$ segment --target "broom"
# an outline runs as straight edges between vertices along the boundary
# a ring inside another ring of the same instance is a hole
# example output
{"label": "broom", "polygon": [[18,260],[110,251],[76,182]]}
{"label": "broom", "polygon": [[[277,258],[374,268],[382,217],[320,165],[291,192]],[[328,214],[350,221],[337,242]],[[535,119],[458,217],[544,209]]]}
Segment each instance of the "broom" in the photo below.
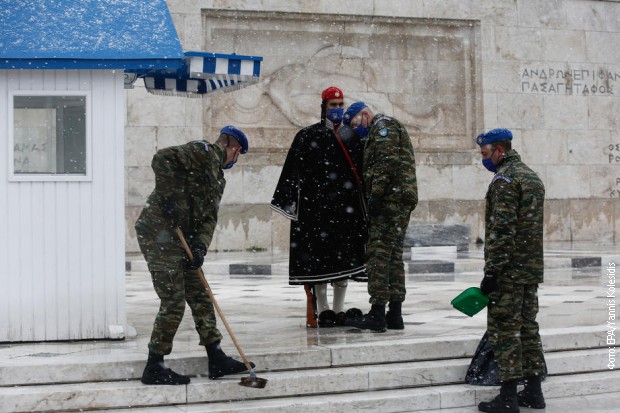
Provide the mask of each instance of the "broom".
{"label": "broom", "polygon": [[[264,388],[268,380],[266,379],[257,377],[255,372],[238,342],[237,341],[221,309],[214,296],[201,268],[197,268],[196,272],[199,276],[201,281],[207,292],[209,298],[213,304],[220,318],[224,324],[247,369],[251,372],[249,377],[242,377],[238,385],[255,388]],[[193,255],[181,229],[178,226],[175,231],[184,249],[190,260],[193,260]]]}

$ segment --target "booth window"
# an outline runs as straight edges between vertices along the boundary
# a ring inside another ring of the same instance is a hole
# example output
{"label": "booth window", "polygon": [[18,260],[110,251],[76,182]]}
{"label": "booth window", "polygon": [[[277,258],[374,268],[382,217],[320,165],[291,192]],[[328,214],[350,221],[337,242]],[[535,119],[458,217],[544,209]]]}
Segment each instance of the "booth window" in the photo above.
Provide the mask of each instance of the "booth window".
{"label": "booth window", "polygon": [[12,166],[12,177],[16,180],[82,180],[88,177],[87,100],[87,96],[83,94],[66,95],[51,95],[49,93],[45,95],[13,95]]}

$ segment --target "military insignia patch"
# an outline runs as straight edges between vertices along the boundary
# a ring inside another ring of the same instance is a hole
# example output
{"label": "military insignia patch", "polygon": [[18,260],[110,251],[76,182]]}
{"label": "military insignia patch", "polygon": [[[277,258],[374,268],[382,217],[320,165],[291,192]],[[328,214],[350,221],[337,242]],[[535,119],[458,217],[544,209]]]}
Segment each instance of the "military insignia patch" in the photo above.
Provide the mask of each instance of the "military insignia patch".
{"label": "military insignia patch", "polygon": [[209,150],[208,143],[204,141],[200,140],[195,140],[197,141],[192,141],[192,143],[203,146],[206,152],[210,151]]}
{"label": "military insignia patch", "polygon": [[388,134],[388,130],[387,128],[383,128],[379,130],[379,135],[383,137],[386,137]]}
{"label": "military insignia patch", "polygon": [[510,178],[505,175],[500,174],[496,174],[498,175],[495,175],[492,181],[492,183],[496,182],[498,180],[503,180],[508,183],[512,183],[511,182]]}

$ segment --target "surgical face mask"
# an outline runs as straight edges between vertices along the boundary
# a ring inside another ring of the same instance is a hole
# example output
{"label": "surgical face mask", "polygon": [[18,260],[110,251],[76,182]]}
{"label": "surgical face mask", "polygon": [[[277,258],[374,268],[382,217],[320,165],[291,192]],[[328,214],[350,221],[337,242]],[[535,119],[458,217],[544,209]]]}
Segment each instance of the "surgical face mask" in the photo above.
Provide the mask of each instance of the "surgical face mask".
{"label": "surgical face mask", "polygon": [[337,123],[341,122],[343,118],[344,113],[344,109],[342,108],[330,108],[328,109],[327,118],[331,121]]}
{"label": "surgical face mask", "polygon": [[238,161],[234,160],[236,161],[232,161],[228,163],[223,166],[223,169],[229,169],[233,167],[233,165]]}
{"label": "surgical face mask", "polygon": [[497,170],[497,165],[494,164],[492,160],[492,156],[495,151],[494,149],[493,151],[489,157],[485,159],[482,159],[482,164],[485,168],[491,172],[495,173]]}
{"label": "surgical face mask", "polygon": [[497,167],[492,161],[490,158],[486,158],[488,159],[483,159],[482,162],[483,166],[488,170],[494,173],[497,171]]}
{"label": "surgical face mask", "polygon": [[358,126],[354,128],[354,130],[361,138],[365,138],[368,134],[370,129],[369,127],[363,127],[362,125],[358,125]]}

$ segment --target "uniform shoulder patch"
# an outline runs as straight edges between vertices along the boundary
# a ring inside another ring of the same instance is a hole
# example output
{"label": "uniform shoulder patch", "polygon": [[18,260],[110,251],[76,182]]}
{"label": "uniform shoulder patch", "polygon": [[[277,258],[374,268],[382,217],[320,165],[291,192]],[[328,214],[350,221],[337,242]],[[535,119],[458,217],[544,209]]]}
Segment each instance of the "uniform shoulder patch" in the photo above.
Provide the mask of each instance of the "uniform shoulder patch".
{"label": "uniform shoulder patch", "polygon": [[388,118],[383,115],[378,115],[377,119],[375,119],[374,124],[378,129],[378,132],[379,136],[384,137],[388,136],[389,132],[388,126],[387,124]]}
{"label": "uniform shoulder patch", "polygon": [[511,179],[507,176],[502,174],[496,174],[493,179],[491,183],[495,183],[498,180],[503,180],[508,183],[511,183]]}
{"label": "uniform shoulder patch", "polygon": [[209,144],[206,142],[202,140],[195,140],[197,141],[192,141],[192,143],[203,147],[206,152],[210,151],[209,150]]}

